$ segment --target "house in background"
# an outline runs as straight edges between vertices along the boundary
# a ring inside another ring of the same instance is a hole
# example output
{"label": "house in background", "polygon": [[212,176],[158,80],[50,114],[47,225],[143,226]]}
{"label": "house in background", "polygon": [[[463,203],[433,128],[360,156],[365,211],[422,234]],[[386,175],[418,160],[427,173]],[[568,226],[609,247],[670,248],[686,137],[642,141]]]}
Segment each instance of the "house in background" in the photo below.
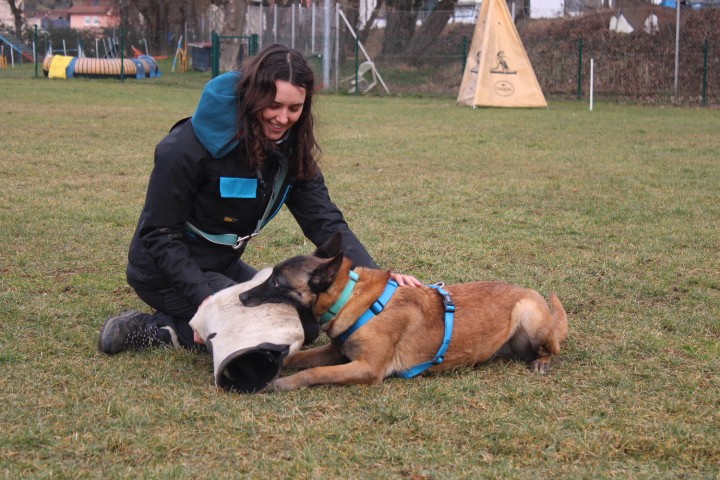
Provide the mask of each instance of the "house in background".
{"label": "house in background", "polygon": [[118,27],[120,23],[120,16],[112,7],[98,0],[94,0],[86,4],[78,5],[73,5],[68,11],[70,28],[78,29],[99,28],[107,28]]}
{"label": "house in background", "polygon": [[32,27],[36,25],[44,30],[53,29],[70,28],[68,9],[53,9],[51,10],[40,10],[27,16],[26,19],[27,25]]}

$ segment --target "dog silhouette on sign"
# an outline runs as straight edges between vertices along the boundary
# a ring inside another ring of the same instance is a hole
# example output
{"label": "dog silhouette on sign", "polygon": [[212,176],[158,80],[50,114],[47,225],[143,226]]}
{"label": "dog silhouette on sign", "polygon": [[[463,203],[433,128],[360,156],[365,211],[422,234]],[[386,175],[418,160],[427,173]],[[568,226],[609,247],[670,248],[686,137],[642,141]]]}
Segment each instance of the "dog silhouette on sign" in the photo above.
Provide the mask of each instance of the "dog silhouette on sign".
{"label": "dog silhouette on sign", "polygon": [[496,55],[497,65],[489,72],[499,74],[516,74],[516,71],[511,71],[507,62],[504,51],[500,50]]}

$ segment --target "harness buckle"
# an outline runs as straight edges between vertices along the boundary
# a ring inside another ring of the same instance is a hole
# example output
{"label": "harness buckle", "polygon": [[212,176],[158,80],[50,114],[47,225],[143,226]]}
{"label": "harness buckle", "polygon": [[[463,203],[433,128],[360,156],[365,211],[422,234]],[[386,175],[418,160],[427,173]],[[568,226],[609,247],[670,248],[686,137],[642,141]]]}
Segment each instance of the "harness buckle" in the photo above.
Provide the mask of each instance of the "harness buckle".
{"label": "harness buckle", "polygon": [[445,311],[448,312],[455,312],[455,306],[449,294],[443,294],[443,300],[445,304]]}

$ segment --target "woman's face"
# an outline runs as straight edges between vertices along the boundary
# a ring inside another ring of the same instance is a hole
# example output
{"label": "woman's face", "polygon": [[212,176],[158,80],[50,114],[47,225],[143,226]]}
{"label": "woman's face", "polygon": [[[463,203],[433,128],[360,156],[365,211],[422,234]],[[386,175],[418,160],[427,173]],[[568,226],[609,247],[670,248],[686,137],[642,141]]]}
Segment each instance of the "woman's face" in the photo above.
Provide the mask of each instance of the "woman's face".
{"label": "woman's face", "polygon": [[272,141],[276,141],[282,138],[285,134],[298,120],[302,112],[306,96],[306,92],[304,88],[292,85],[290,82],[282,80],[275,81],[276,89],[276,94],[273,103],[269,106],[260,111],[257,115],[257,119],[261,126],[263,133],[268,140]]}

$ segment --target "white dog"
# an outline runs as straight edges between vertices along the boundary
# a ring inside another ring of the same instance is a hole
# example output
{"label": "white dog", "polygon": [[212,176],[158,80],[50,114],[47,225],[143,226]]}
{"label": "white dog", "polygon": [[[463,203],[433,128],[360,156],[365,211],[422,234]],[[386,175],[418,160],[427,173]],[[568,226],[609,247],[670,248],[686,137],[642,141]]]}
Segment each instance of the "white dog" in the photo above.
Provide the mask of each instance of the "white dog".
{"label": "white dog", "polygon": [[217,387],[248,393],[261,392],[279,375],[285,357],[295,354],[303,344],[304,336],[303,329],[297,311],[288,304],[266,304],[255,307],[245,307],[238,299],[239,294],[261,283],[270,276],[272,269],[268,268],[258,272],[252,280],[225,289],[215,294],[201,305],[190,323],[197,337],[206,344],[213,357],[215,382]]}

